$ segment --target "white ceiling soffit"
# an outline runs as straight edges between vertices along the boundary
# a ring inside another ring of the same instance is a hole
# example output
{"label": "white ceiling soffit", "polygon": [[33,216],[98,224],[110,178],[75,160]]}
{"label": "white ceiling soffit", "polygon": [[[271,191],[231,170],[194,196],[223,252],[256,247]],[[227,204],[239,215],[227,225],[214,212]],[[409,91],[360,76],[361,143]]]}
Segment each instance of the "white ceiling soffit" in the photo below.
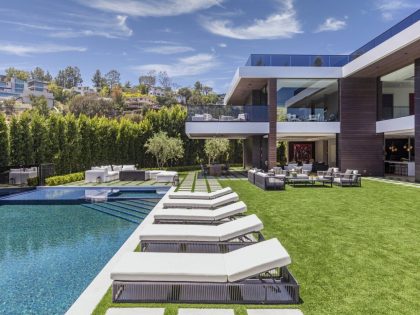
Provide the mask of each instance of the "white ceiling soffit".
{"label": "white ceiling soffit", "polygon": [[414,80],[414,64],[410,64],[410,65],[400,69],[381,77],[381,81],[386,82],[392,82],[410,80]]}

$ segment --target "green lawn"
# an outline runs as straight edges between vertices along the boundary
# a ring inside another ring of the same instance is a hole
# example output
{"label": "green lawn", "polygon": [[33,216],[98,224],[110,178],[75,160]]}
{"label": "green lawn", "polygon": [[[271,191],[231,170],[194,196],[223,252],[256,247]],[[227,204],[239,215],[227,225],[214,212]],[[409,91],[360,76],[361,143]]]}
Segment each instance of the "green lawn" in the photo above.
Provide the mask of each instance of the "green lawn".
{"label": "green lawn", "polygon": [[[362,188],[315,188],[309,187],[295,188],[287,187],[286,191],[264,191],[244,181],[232,180],[221,181],[223,186],[230,186],[248,206],[248,213],[256,213],[264,223],[265,227],[263,233],[266,238],[277,237],[288,251],[292,258],[291,270],[301,286],[302,304],[296,306],[306,314],[420,314],[420,189],[364,180]],[[111,304],[109,291],[94,314],[103,314]],[[166,315],[176,315],[177,305],[167,305]],[[236,310],[236,315],[246,315],[244,306],[229,306]]]}

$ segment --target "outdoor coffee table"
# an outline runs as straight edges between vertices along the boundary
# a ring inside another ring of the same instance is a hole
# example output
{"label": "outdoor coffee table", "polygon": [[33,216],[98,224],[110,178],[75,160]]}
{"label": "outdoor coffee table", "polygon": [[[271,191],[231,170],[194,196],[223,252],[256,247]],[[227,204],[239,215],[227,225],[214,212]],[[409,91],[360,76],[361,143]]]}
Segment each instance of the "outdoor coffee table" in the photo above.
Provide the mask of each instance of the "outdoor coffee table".
{"label": "outdoor coffee table", "polygon": [[286,177],[287,183],[293,186],[300,185],[305,185],[305,186],[309,185],[313,186],[315,183],[315,179],[313,178],[307,177],[309,178],[303,178],[288,176],[290,177]]}
{"label": "outdoor coffee table", "polygon": [[314,180],[317,182],[322,183],[323,186],[328,185],[330,185],[331,188],[333,183],[333,179],[332,177],[330,178],[324,178],[316,177]]}

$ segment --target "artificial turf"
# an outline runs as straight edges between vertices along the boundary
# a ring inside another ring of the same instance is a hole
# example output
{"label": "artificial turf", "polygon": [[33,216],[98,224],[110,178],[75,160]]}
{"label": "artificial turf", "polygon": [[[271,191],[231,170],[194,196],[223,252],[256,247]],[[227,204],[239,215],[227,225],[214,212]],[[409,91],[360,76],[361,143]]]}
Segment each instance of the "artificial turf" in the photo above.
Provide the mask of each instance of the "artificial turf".
{"label": "artificial turf", "polygon": [[[264,223],[263,235],[267,238],[277,237],[288,251],[292,258],[291,271],[300,284],[302,303],[293,307],[297,307],[307,314],[420,314],[420,189],[365,180],[362,188],[343,188],[287,187],[287,191],[264,191],[244,181],[234,180],[223,180],[222,187],[230,186],[248,206],[248,214],[255,213]],[[103,314],[110,305],[119,307],[149,304],[112,304],[109,291],[93,314]],[[156,304],[154,306],[167,307],[164,315],[176,315],[178,305]],[[245,309],[253,306],[230,306],[226,307],[235,309],[236,315],[246,315]],[[205,307],[211,305],[197,305],[194,307]]]}

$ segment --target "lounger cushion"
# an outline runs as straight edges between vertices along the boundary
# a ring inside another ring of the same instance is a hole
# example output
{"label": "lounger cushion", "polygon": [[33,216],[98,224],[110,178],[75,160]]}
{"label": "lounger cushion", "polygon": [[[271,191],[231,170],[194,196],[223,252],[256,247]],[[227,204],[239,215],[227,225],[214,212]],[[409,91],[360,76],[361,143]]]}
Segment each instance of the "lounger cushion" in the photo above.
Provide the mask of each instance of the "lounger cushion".
{"label": "lounger cushion", "polygon": [[169,198],[174,199],[202,199],[206,200],[213,199],[232,193],[232,189],[229,187],[227,187],[210,193],[202,192],[176,192],[169,194]]}
{"label": "lounger cushion", "polygon": [[225,241],[249,233],[259,231],[263,228],[263,225],[256,215],[252,215],[244,217],[215,226],[211,225],[176,224],[151,224],[145,225],[140,235],[140,240],[143,241],[187,241],[212,242]]}
{"label": "lounger cushion", "polygon": [[116,264],[111,273],[111,279],[122,281],[180,281],[209,282],[227,282],[225,263],[222,255],[212,254],[165,253],[157,253],[151,252],[143,253],[133,252],[127,254]]}
{"label": "lounger cushion", "polygon": [[111,279],[121,281],[161,281],[166,282],[170,281],[189,282],[211,282],[215,283],[234,282],[252,277],[260,273],[290,264],[291,260],[287,252],[276,238],[251,245],[226,254],[210,254],[176,253],[134,252],[125,254],[121,259],[114,267],[111,273]]}
{"label": "lounger cushion", "polygon": [[229,283],[241,280],[278,267],[289,265],[291,262],[291,258],[287,252],[277,239],[271,239],[267,241],[257,243],[251,246],[244,247],[235,251],[230,252],[226,254],[225,260]]}
{"label": "lounger cushion", "polygon": [[212,209],[234,202],[238,201],[240,199],[236,193],[231,193],[214,199],[207,200],[181,199],[172,199],[162,203],[165,208],[203,208]]}
{"label": "lounger cushion", "polygon": [[241,213],[246,212],[247,208],[244,202],[240,201],[235,203],[212,210],[202,209],[181,209],[175,208],[158,210],[154,215],[155,220],[169,220],[192,221],[216,221],[224,219]]}
{"label": "lounger cushion", "polygon": [[245,235],[254,232],[263,230],[263,223],[255,214],[253,215],[246,216],[239,219],[228,222],[217,226],[220,237],[220,241],[226,241],[242,235]]}

